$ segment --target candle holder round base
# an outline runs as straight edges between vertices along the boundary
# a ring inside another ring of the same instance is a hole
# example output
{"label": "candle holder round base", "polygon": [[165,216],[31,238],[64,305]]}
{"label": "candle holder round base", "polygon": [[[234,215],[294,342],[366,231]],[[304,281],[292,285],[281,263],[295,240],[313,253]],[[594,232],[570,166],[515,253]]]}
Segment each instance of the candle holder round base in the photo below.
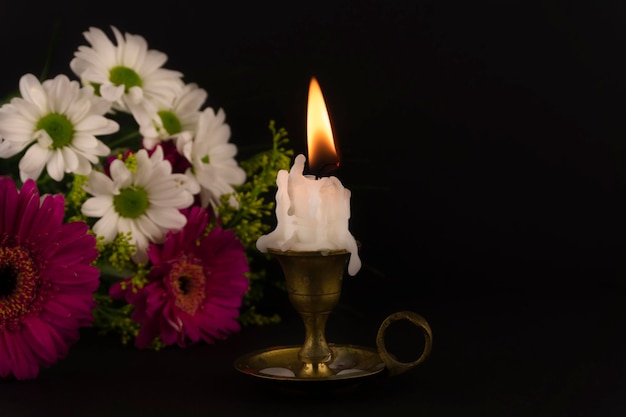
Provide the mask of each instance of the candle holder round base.
{"label": "candle holder round base", "polygon": [[304,362],[298,357],[302,346],[298,345],[273,347],[252,352],[238,358],[235,364],[236,369],[246,374],[268,380],[301,381],[341,381],[348,380],[352,382],[357,379],[374,375],[380,373],[385,369],[385,365],[377,351],[373,348],[351,345],[340,345],[331,343],[327,345],[331,352],[331,360],[319,363],[309,362]]}
{"label": "candle holder round base", "polygon": [[[432,346],[432,331],[427,321],[416,313],[405,311],[395,313],[385,319],[379,330],[376,341],[378,349],[352,345],[340,345],[327,342],[325,332],[327,320],[340,299],[344,272],[351,253],[345,250],[315,251],[283,251],[267,249],[278,260],[284,273],[289,301],[302,319],[304,326],[304,341],[302,345],[274,347],[253,352],[242,356],[235,361],[235,368],[244,373],[266,379],[278,380],[309,381],[353,379],[375,375],[387,368],[390,375],[396,375],[414,367],[421,363],[429,356]],[[399,362],[387,350],[384,342],[386,329],[393,321],[406,319],[422,329],[424,336],[424,347],[422,353],[414,362],[408,363]]]}

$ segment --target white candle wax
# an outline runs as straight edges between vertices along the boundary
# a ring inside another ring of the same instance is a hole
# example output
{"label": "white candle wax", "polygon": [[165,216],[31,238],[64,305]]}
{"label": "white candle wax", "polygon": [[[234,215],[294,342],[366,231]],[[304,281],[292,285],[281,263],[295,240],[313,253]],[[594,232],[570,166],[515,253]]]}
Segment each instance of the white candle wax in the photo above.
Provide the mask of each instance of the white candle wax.
{"label": "white candle wax", "polygon": [[256,246],[263,253],[269,249],[302,251],[347,250],[351,254],[348,266],[348,273],[353,276],[360,270],[361,266],[356,240],[350,232],[348,226],[350,215],[350,191],[334,176],[317,179],[313,176],[303,175],[305,156],[299,153],[290,171],[280,170],[277,176],[276,209],[277,225],[275,230],[257,239]]}

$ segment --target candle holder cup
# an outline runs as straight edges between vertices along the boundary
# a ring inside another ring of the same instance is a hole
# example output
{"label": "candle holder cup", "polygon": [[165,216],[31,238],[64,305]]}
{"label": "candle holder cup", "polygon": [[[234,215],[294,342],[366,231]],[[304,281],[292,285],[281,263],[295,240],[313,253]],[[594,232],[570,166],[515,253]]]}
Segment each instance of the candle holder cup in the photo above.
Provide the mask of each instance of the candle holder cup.
{"label": "candle holder cup", "polygon": [[291,304],[303,320],[305,332],[304,343],[298,353],[298,357],[304,365],[299,374],[318,376],[332,375],[332,371],[325,365],[333,359],[333,353],[327,342],[325,334],[326,324],[330,314],[340,300],[344,270],[351,254],[344,250],[321,252],[281,251],[271,249],[267,251],[278,259],[285,276],[287,293]]}
{"label": "candle holder cup", "polygon": [[[328,343],[326,339],[326,326],[329,316],[340,300],[344,273],[351,254],[346,250],[312,251],[282,251],[269,248],[268,252],[278,260],[284,274],[289,301],[302,319],[304,326],[304,341],[302,345],[269,348],[242,356],[235,362],[235,367],[242,372],[267,379],[304,381],[350,379],[377,374],[386,368],[391,376],[402,373],[420,364],[429,356],[432,346],[432,331],[428,323],[422,316],[410,311],[396,312],[385,319],[379,329],[376,340],[377,349],[352,345],[340,345]],[[395,357],[387,351],[385,344],[385,333],[390,324],[395,321],[407,319],[424,332],[424,346],[421,354],[414,362],[406,363],[397,361]]]}

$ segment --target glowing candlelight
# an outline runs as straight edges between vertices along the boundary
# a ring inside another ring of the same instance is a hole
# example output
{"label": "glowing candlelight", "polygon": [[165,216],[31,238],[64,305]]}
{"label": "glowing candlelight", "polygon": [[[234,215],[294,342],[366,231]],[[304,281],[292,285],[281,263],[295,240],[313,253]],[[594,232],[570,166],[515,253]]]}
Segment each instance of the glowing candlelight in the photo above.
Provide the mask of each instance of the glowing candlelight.
{"label": "glowing candlelight", "polygon": [[[313,175],[304,175],[305,155],[298,154],[290,171],[280,170],[277,176],[276,213],[278,223],[276,229],[270,233],[259,238],[256,244],[259,251],[266,252],[270,248],[284,251],[288,250],[303,251],[345,250],[351,253],[348,268],[349,275],[355,275],[361,267],[356,240],[349,231],[350,206],[349,202],[351,194],[335,176],[317,178]],[[307,114],[307,128],[310,168],[317,167],[320,173],[326,165],[338,166],[338,159],[329,118],[324,99],[316,79],[312,78],[310,86]]]}
{"label": "glowing candlelight", "polygon": [[323,176],[323,170],[331,168],[335,168],[339,166],[339,160],[334,140],[330,119],[321,89],[317,80],[313,77],[310,82],[307,111],[307,139],[309,162],[309,169],[319,177]]}

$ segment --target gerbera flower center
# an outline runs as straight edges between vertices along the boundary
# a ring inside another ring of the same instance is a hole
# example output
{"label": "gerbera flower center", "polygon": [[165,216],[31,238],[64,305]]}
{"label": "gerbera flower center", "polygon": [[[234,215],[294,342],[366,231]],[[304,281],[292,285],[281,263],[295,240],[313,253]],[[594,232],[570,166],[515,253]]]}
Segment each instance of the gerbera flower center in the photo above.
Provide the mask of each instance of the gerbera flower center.
{"label": "gerbera flower center", "polygon": [[38,290],[41,284],[37,269],[33,260],[25,249],[18,247],[0,247],[0,331],[11,325],[17,325],[18,319],[27,313],[32,309],[37,298]]}
{"label": "gerbera flower center", "polygon": [[118,85],[125,85],[125,92],[127,93],[132,87],[137,86],[142,87],[142,80],[140,76],[133,69],[123,66],[118,66],[111,69],[109,73],[109,79],[113,84]]}
{"label": "gerbera flower center", "polygon": [[191,289],[191,277],[182,276],[178,278],[178,285],[180,292],[184,295],[186,295]]}
{"label": "gerbera flower center", "polygon": [[205,276],[201,261],[185,255],[181,255],[173,266],[169,274],[169,278],[172,290],[175,297],[175,305],[188,314],[193,315],[200,308],[205,298]]}
{"label": "gerbera flower center", "polygon": [[130,218],[137,218],[143,215],[149,206],[148,194],[146,190],[140,187],[128,187],[120,190],[120,193],[113,197],[113,204],[116,211],[121,217]]}
{"label": "gerbera flower center", "polygon": [[182,131],[182,125],[178,117],[173,112],[164,110],[158,112],[159,117],[160,117],[164,127],[169,134],[173,135]]}
{"label": "gerbera flower center", "polygon": [[62,148],[70,144],[74,136],[74,125],[65,115],[56,113],[49,113],[43,117],[37,122],[36,127],[37,130],[45,130],[52,140],[52,144],[50,145],[50,149],[57,149]]}

